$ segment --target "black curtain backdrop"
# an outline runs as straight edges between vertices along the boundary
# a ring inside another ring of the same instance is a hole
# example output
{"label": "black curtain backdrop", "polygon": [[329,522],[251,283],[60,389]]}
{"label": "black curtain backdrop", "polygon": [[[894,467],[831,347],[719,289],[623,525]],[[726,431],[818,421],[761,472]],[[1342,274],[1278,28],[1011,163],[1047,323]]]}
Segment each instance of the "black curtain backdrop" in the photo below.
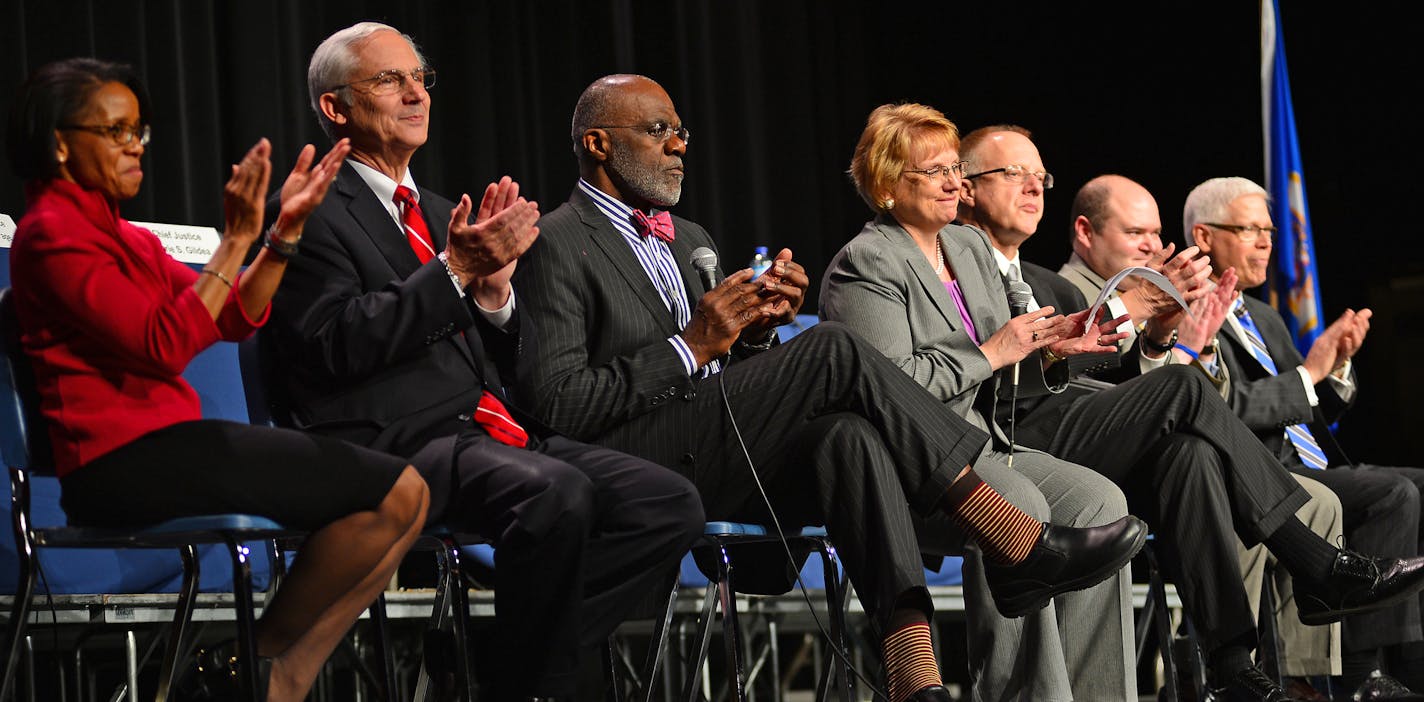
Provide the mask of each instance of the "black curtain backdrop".
{"label": "black curtain backdrop", "polygon": [[[1096,174],[1114,172],[1133,177],[1157,195],[1168,239],[1181,243],[1180,207],[1190,187],[1211,176],[1238,175],[1262,181],[1258,5],[1251,0],[1174,3],[989,3],[769,1],[445,2],[222,0],[3,0],[0,4],[0,106],[6,109],[22,77],[45,62],[81,54],[129,62],[143,73],[155,105],[144,189],[123,211],[130,219],[221,226],[220,191],[229,165],[262,135],[274,141],[274,174],[283,174],[304,142],[326,143],[307,105],[304,69],[317,42],[337,29],[370,18],[412,34],[438,72],[430,140],[412,162],[416,180],[454,197],[508,173],[549,212],[568,196],[576,174],[568,132],[572,107],[583,86],[607,72],[643,72],[664,84],[693,135],[680,214],[703,223],[718,237],[727,269],[739,267],[755,245],[790,246],[814,276],[810,312],[825,263],[870,215],[843,174],[867,113],[881,103],[910,100],[942,108],[963,130],[1010,121],[1030,128],[1056,181],[1039,233],[1025,246],[1026,258],[1055,267],[1068,257],[1068,206],[1077,187]],[[1414,402],[1424,383],[1415,352],[1424,340],[1424,256],[1414,240],[1421,109],[1411,95],[1421,66],[1418,36],[1389,7],[1367,3],[1340,5],[1283,0],[1282,14],[1327,318],[1348,307],[1374,306],[1377,320],[1361,356],[1362,401],[1340,428],[1348,450],[1375,462],[1422,463],[1402,436],[1422,414]],[[0,175],[0,210],[18,220],[24,209],[20,183],[6,169]]]}

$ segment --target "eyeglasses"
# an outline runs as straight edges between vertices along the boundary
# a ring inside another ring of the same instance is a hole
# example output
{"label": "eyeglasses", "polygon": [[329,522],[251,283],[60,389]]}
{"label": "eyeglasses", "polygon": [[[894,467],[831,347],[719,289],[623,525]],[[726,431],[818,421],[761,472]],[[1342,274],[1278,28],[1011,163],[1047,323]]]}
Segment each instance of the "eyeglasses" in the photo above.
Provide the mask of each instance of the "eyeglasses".
{"label": "eyeglasses", "polygon": [[370,94],[379,96],[395,94],[403,89],[406,78],[428,90],[435,85],[436,73],[433,69],[422,67],[406,71],[395,69],[385,70],[371,77],[352,81],[348,83],[333,86],[328,90],[333,91],[343,88],[353,87],[360,84],[370,84],[367,90]]}
{"label": "eyeglasses", "polygon": [[1262,233],[1269,239],[1273,238],[1279,228],[1273,226],[1263,227],[1252,225],[1234,225],[1210,223],[1202,223],[1206,226],[1229,231],[1235,234],[1243,244],[1249,244],[1255,242]]}
{"label": "eyeglasses", "polygon": [[605,125],[598,128],[606,129],[617,128],[641,130],[645,132],[657,142],[662,143],[668,141],[674,134],[685,144],[690,143],[690,134],[689,130],[681,126],[674,128],[668,122],[660,120],[648,125]]}
{"label": "eyeglasses", "polygon": [[1052,174],[1042,170],[1030,172],[1023,166],[1014,164],[965,176],[965,179],[972,179],[995,173],[1003,173],[1006,181],[1013,183],[1020,183],[1025,176],[1032,176],[1039,180],[1045,190],[1052,189],[1054,182]]}
{"label": "eyeglasses", "polygon": [[947,165],[933,166],[926,169],[905,169],[901,173],[914,173],[943,180],[948,180],[951,174],[962,179],[966,170],[968,165],[968,161],[960,161]]}
{"label": "eyeglasses", "polygon": [[62,124],[57,127],[62,130],[71,130],[84,131],[108,137],[116,145],[125,147],[137,139],[140,146],[145,146],[150,142],[151,130],[149,125],[127,125],[123,124],[105,125],[90,125]]}

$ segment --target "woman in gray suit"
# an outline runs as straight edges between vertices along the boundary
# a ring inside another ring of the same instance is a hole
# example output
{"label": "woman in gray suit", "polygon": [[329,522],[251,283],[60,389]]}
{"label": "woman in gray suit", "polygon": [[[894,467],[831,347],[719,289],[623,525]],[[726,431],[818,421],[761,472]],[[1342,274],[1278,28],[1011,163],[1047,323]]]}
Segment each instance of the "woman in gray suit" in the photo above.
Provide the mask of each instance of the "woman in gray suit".
{"label": "woman in gray suit", "polygon": [[[1045,347],[1061,357],[1093,348],[1099,339],[1072,338],[1069,327],[1083,318],[1058,316],[1050,306],[1011,319],[1002,285],[981,231],[950,224],[955,219],[964,164],[958,159],[958,130],[942,113],[928,106],[884,105],[872,113],[855,155],[851,173],[863,198],[878,214],[835,258],[825,279],[821,296],[821,316],[849,324],[931,392],[971,422],[996,436],[975,466],[983,478],[1013,503],[1040,520],[1076,526],[1097,526],[1127,514],[1126,497],[1110,480],[1087,468],[1040,453],[1019,453],[1008,467],[1007,437],[992,420],[994,372],[1035,354],[1020,376],[1020,393],[1046,393],[1064,369],[1049,366],[1047,379],[1035,352]],[[980,554],[969,550],[965,561],[969,662],[976,700],[1135,700],[1130,581],[1127,569],[1092,588],[1059,596],[1050,607],[1020,619],[1002,618],[990,603]],[[922,545],[928,553],[954,552],[957,545],[938,540],[940,530],[922,529]],[[1113,343],[1117,336],[1104,336],[1101,343]]]}

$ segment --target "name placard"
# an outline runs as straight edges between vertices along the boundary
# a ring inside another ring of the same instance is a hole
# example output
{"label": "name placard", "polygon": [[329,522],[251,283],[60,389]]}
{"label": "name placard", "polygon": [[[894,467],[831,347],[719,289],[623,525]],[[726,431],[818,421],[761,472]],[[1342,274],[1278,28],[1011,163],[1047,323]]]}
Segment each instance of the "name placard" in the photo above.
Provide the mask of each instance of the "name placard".
{"label": "name placard", "polygon": [[201,264],[207,262],[213,255],[220,242],[220,236],[215,228],[186,225],[143,222],[132,222],[132,224],[152,231],[158,238],[169,255],[180,262]]}
{"label": "name placard", "polygon": [[12,218],[8,214],[0,213],[0,248],[8,248],[11,246],[16,227]]}
{"label": "name placard", "polygon": [[[201,264],[207,262],[212,256],[220,242],[220,236],[215,228],[185,225],[143,222],[131,223],[152,231],[159,239],[167,253],[180,262]],[[0,248],[11,248],[16,227],[12,217],[0,212]]]}

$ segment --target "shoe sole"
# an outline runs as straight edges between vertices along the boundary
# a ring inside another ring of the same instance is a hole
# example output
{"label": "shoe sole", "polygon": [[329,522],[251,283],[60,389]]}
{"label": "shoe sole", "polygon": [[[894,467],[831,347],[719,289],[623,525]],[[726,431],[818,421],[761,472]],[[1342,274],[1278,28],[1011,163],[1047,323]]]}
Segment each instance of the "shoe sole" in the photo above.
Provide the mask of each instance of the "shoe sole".
{"label": "shoe sole", "polygon": [[1338,622],[1347,617],[1390,607],[1418,595],[1422,588],[1413,588],[1393,595],[1389,598],[1371,603],[1364,606],[1345,609],[1327,609],[1318,613],[1308,613],[1298,608],[1298,618],[1304,624],[1310,626],[1317,626],[1330,624]]}
{"label": "shoe sole", "polygon": [[1100,583],[1126,566],[1145,544],[1148,532],[1144,523],[1131,547],[1124,555],[1105,565],[1099,571],[1094,571],[1074,580],[1062,582],[1048,590],[1046,594],[1039,594],[1032,600],[1022,600],[1011,597],[1002,601],[996,600],[996,607],[1002,616],[1009,618],[1017,618],[1043,609],[1053,597],[1065,593],[1088,588]]}

